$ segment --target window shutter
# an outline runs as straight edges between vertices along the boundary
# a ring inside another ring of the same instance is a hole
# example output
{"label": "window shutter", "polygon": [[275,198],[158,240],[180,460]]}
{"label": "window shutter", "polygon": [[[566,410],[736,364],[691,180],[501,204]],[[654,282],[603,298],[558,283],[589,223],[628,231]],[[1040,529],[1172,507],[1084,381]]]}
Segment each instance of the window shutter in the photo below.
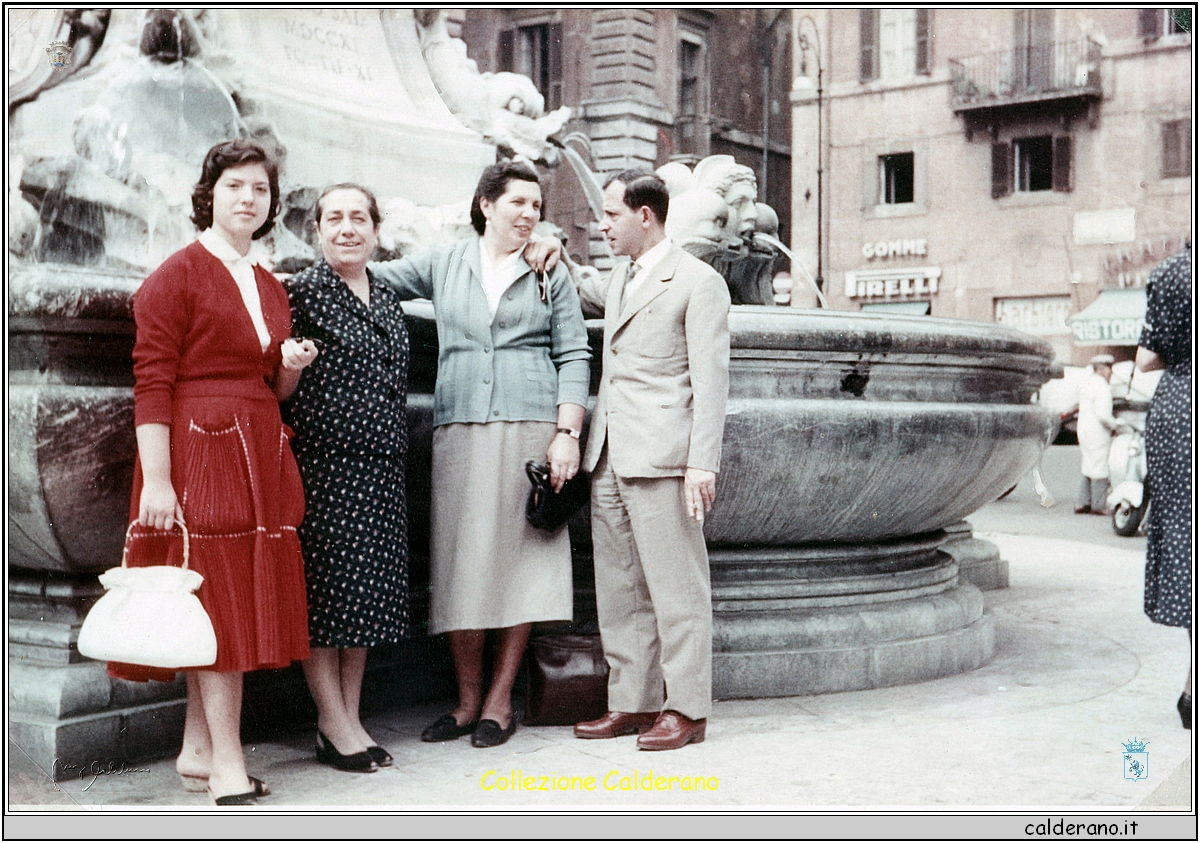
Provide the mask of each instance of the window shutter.
{"label": "window shutter", "polygon": [[1162,125],[1162,161],[1161,176],[1165,178],[1190,176],[1191,172],[1191,118],[1167,122]]}
{"label": "window shutter", "polygon": [[1011,161],[1012,157],[1012,149],[1009,143],[992,143],[992,186],[991,195],[994,200],[1010,194],[1012,190]]}
{"label": "window shutter", "polygon": [[866,82],[877,78],[879,65],[878,52],[879,14],[877,9],[861,9],[859,13],[860,21],[860,82]]}
{"label": "window shutter", "polygon": [[498,70],[502,72],[512,72],[516,69],[514,68],[515,54],[515,29],[506,29],[499,32],[498,59]]}
{"label": "window shutter", "polygon": [[1054,139],[1052,167],[1052,187],[1055,192],[1070,192],[1073,186],[1072,181],[1072,136],[1061,136]]}
{"label": "window shutter", "polygon": [[931,22],[932,12],[928,9],[916,9],[916,73],[923,75],[930,75],[932,68],[931,41]]}
{"label": "window shutter", "polygon": [[1192,145],[1191,141],[1192,135],[1192,118],[1189,117],[1178,122],[1177,136],[1181,151],[1180,160],[1180,174],[1184,176],[1190,176],[1192,172]]}
{"label": "window shutter", "polygon": [[563,26],[559,23],[551,23],[548,28],[548,76],[547,111],[551,111],[561,106],[563,98],[562,48]]}
{"label": "window shutter", "polygon": [[1151,40],[1157,38],[1160,34],[1160,22],[1162,18],[1163,11],[1161,9],[1147,8],[1143,8],[1139,10],[1138,28],[1139,36],[1147,40]]}

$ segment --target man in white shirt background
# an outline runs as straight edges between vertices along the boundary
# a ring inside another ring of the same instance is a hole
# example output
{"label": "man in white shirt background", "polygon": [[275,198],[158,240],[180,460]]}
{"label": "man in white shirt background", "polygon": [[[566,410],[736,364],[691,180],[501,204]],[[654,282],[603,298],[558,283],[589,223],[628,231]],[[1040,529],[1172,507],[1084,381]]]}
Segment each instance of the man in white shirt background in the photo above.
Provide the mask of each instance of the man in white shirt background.
{"label": "man in white shirt background", "polygon": [[1112,515],[1107,507],[1109,468],[1109,454],[1112,435],[1121,425],[1112,415],[1112,394],[1110,388],[1114,359],[1111,355],[1096,355],[1090,362],[1092,370],[1081,384],[1077,426],[1077,433],[1081,454],[1081,467],[1082,479],[1075,514],[1089,513],[1105,516]]}

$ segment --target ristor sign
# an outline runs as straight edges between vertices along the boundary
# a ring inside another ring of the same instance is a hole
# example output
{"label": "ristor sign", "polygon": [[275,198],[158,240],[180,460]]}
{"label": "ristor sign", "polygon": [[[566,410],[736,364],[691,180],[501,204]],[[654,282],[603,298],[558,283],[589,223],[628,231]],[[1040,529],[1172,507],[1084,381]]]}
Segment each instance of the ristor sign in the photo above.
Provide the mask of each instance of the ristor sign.
{"label": "ristor sign", "polygon": [[1089,319],[1070,321],[1075,343],[1083,345],[1136,345],[1141,333],[1142,322],[1141,318],[1095,318]]}

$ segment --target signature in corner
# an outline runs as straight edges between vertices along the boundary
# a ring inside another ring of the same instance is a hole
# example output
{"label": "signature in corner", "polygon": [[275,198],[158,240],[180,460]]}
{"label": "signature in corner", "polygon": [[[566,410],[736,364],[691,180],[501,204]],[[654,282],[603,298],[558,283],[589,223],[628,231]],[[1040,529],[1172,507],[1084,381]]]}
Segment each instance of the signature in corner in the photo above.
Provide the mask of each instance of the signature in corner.
{"label": "signature in corner", "polygon": [[92,778],[82,790],[86,793],[100,776],[111,775],[122,775],[128,773],[149,773],[151,768],[128,766],[125,761],[115,762],[108,762],[94,761],[86,765],[81,765],[54,759],[54,767],[56,771],[71,772],[77,775],[80,780],[90,776]]}

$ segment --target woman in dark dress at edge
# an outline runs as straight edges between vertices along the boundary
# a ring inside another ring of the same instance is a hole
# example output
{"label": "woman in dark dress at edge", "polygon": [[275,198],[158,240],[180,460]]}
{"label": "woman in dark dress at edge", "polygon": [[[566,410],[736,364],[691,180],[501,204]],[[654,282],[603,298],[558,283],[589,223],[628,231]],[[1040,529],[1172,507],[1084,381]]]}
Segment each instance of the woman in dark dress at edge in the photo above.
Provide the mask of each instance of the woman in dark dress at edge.
{"label": "woman in dark dress at edge", "polygon": [[318,710],[317,759],[344,771],[370,772],[393,763],[391,755],[371,738],[360,721],[359,705],[368,647],[400,641],[409,635],[407,524],[405,493],[406,411],[409,340],[399,299],[365,268],[375,249],[381,217],[375,195],[360,185],[338,184],[326,189],[315,204],[315,223],[324,259],[284,282],[291,302],[294,334],[316,341],[322,353],[306,371],[283,413],[296,432],[294,447],[304,483],[307,506],[300,533],[306,569],[311,656],[304,664],[305,676]]}
{"label": "woman in dark dress at edge", "polygon": [[[283,286],[267,270],[247,258],[253,241],[268,233],[280,208],[277,164],[261,145],[244,138],[215,145],[207,154],[192,199],[199,240],[171,256],[142,285],[135,296],[134,399],[138,450],[130,515],[145,526],[168,531],[182,515],[191,535],[190,567],[204,576],[198,595],[212,621],[218,644],[216,663],[186,670],[188,692],[183,742],[176,766],[187,790],[208,790],[217,805],[251,805],[269,792],[264,782],[248,777],[240,739],[243,672],[263,668],[278,668],[309,656],[302,557],[296,531],[304,510],[303,489],[278,406],[316,355],[315,346],[290,340],[290,314]],[[130,541],[130,565],[157,564],[169,536],[141,533]],[[130,680],[171,680],[176,672],[110,662],[110,675]]]}
{"label": "woman in dark dress at edge", "polygon": [[[1192,459],[1191,392],[1192,299],[1191,246],[1156,266],[1147,285],[1147,311],[1135,361],[1139,371],[1165,370],[1155,390],[1146,427],[1147,483],[1151,496],[1143,609],[1153,622],[1187,629],[1191,640],[1192,526],[1190,517],[1192,501],[1191,470]],[[1184,691],[1176,705],[1185,729],[1191,729],[1192,679],[1190,664]]]}

